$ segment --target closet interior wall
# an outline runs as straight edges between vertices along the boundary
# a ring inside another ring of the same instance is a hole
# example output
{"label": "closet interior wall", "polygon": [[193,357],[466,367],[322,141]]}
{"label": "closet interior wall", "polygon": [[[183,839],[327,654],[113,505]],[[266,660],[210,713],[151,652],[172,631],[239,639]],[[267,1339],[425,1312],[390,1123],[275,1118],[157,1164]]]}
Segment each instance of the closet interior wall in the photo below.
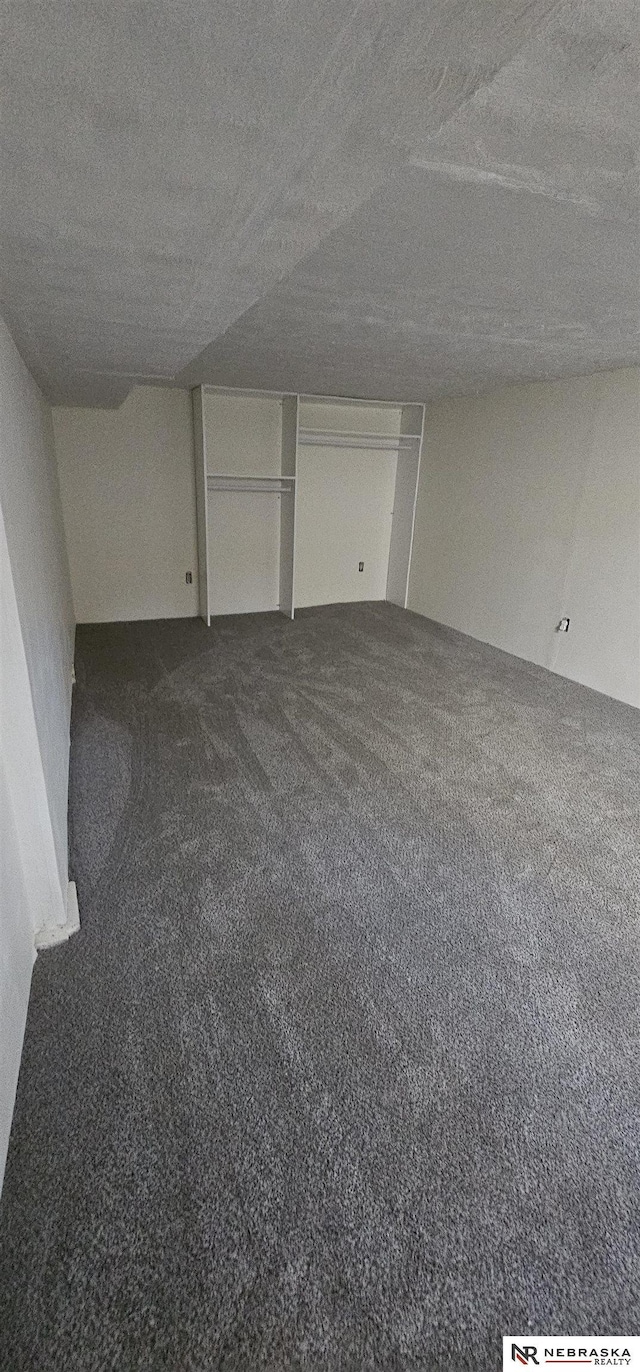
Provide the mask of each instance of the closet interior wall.
{"label": "closet interior wall", "polygon": [[211,616],[281,609],[286,614],[293,615],[293,558],[297,409],[297,397],[199,388],[193,391],[198,527],[199,613],[208,625]]}
{"label": "closet interior wall", "polygon": [[[277,609],[292,618],[297,605],[324,603],[328,599],[386,599],[406,607],[423,423],[424,406],[199,387],[193,392],[199,563],[199,612],[207,624],[213,615]],[[369,575],[358,580],[358,555]]]}

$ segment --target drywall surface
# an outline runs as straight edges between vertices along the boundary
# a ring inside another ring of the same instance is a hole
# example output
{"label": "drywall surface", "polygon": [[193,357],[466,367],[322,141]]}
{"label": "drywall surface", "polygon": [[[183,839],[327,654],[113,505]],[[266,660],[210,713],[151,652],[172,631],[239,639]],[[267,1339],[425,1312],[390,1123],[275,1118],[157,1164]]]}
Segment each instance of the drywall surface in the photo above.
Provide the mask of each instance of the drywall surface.
{"label": "drywall surface", "polygon": [[588,468],[577,512],[563,592],[564,613],[572,615],[569,635],[556,635],[550,666],[566,676],[636,705],[640,705],[640,369],[628,369],[594,380],[593,426],[588,454]]}
{"label": "drywall surface", "polygon": [[[385,599],[397,459],[396,453],[372,450],[315,446],[299,450],[297,473],[295,594],[296,606]],[[360,560],[365,563],[363,573],[358,570]]]}
{"label": "drywall surface", "polygon": [[23,363],[4,323],[0,320],[0,498],[28,673],[61,883],[67,889],[67,810],[69,731],[74,633],[75,629],[54,448],[51,411]]}
{"label": "drywall surface", "polygon": [[[626,369],[568,381],[512,387],[478,399],[441,400],[427,407],[409,593],[409,608],[634,705],[640,705],[640,370]],[[555,628],[563,615],[571,618],[569,635],[559,635]]]}
{"label": "drywall surface", "polygon": [[74,627],[49,408],[22,362],[4,323],[0,320],[0,1184],[4,1168],[28,1004],[35,934],[65,921],[68,873],[67,854],[67,806],[70,714]]}
{"label": "drywall surface", "polygon": [[3,758],[0,754],[0,872],[2,884],[2,898],[0,904],[0,1189],[3,1178],[20,1063],[34,958],[34,933],[21,859],[19,844]]}
{"label": "drywall surface", "polygon": [[207,471],[213,474],[258,475],[277,476],[281,470],[282,400],[278,398],[235,396],[205,392],[203,396],[203,410],[206,439]]}
{"label": "drywall surface", "polygon": [[370,405],[359,403],[338,403],[333,400],[318,400],[302,398],[299,407],[299,425],[301,430],[321,430],[339,433],[375,434],[389,436],[397,435],[401,432],[402,411],[399,406],[386,404],[378,405]]}
{"label": "drywall surface", "polygon": [[[193,616],[198,613],[194,469],[191,400],[186,390],[141,387],[134,389],[118,411],[57,408],[52,413],[76,618],[80,623]],[[193,584],[186,584],[186,572],[192,571]]]}
{"label": "drywall surface", "polygon": [[209,605],[211,616],[277,610],[279,606],[280,545],[280,496],[275,493],[224,491],[211,491],[208,500]]}

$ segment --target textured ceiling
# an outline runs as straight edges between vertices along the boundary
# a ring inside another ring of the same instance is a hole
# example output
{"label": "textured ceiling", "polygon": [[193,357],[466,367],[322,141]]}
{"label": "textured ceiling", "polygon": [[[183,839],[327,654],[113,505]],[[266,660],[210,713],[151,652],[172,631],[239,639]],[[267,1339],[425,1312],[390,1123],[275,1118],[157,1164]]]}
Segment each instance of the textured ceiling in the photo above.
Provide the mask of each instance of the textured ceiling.
{"label": "textured ceiling", "polygon": [[414,399],[479,390],[500,381],[571,374],[640,361],[637,149],[640,139],[638,84],[639,11],[634,0],[330,0],[63,0],[4,0],[1,40],[0,304],[26,361],[53,403],[117,404],[137,381],[211,382]]}

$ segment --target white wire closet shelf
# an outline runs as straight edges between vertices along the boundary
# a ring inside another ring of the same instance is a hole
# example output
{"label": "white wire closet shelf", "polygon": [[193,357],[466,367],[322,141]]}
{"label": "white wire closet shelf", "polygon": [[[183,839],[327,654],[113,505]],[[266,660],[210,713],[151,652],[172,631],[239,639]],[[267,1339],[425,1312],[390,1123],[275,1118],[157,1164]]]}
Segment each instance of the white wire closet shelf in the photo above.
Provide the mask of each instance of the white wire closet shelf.
{"label": "white wire closet shelf", "polygon": [[293,489],[295,478],[279,476],[244,475],[216,473],[207,473],[207,489],[213,491],[231,491],[242,492],[275,493],[280,494],[288,492]]}
{"label": "white wire closet shelf", "polygon": [[342,447],[355,449],[399,451],[412,449],[416,443],[420,441],[421,434],[403,434],[389,435],[343,430],[325,430],[300,428],[298,434],[298,444],[305,446],[323,446]]}

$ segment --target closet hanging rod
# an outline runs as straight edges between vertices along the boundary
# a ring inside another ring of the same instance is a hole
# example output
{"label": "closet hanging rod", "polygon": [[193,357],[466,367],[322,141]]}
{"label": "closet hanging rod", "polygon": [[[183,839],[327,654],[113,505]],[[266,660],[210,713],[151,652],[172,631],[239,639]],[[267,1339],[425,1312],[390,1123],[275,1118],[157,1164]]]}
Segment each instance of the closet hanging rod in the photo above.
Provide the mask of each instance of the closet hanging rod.
{"label": "closet hanging rod", "polygon": [[299,429],[298,442],[303,446],[325,446],[376,449],[395,451],[412,448],[419,439],[419,435],[387,435],[363,433],[354,433],[343,431],[324,431]]}

